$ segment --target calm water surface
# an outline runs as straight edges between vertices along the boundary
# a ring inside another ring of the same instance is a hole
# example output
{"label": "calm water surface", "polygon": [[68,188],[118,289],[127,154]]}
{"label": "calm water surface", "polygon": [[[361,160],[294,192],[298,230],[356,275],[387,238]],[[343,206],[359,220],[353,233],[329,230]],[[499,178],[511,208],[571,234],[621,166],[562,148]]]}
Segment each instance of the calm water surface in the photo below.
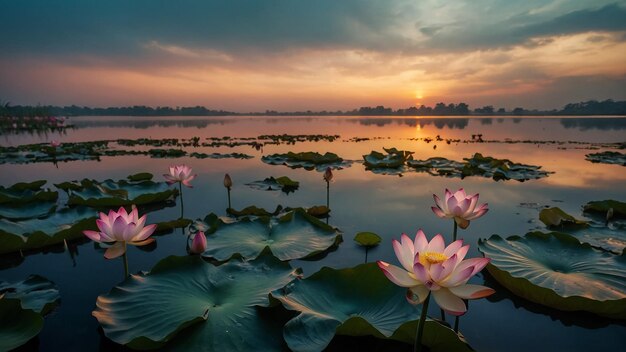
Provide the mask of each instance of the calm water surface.
{"label": "calm water surface", "polygon": [[[544,179],[521,182],[472,177],[463,179],[438,177],[412,172],[400,177],[370,173],[360,162],[336,172],[331,188],[332,224],[344,232],[344,244],[318,261],[294,261],[291,265],[303,268],[305,275],[311,275],[323,266],[338,268],[351,267],[364,262],[364,252],[351,240],[358,231],[374,231],[384,238],[383,244],[369,252],[368,261],[382,260],[397,263],[390,241],[405,232],[412,236],[421,227],[430,238],[438,232],[451,237],[452,223],[435,217],[431,211],[432,193],[443,194],[444,188],[456,189],[463,187],[470,193],[480,193],[480,201],[489,203],[490,211],[466,230],[460,230],[459,236],[472,246],[470,255],[478,257],[477,240],[495,234],[506,236],[544,228],[538,218],[539,206],[556,206],[581,218],[581,206],[589,201],[607,199],[626,200],[626,173],[622,166],[591,163],[585,160],[585,145],[520,143],[464,143],[426,142],[414,138],[436,137],[469,140],[473,134],[481,134],[484,140],[550,140],[600,143],[626,141],[626,118],[456,118],[334,117],[80,117],[71,119],[77,128],[62,135],[1,135],[0,145],[13,145],[58,140],[65,142],[126,138],[254,137],[265,134],[337,134],[342,137],[333,142],[306,142],[293,145],[267,145],[259,152],[248,146],[211,148],[186,148],[191,151],[228,153],[239,152],[254,155],[254,159],[152,159],[146,156],[103,157],[101,161],[78,161],[58,164],[0,165],[0,184],[7,186],[16,182],[48,179],[48,184],[85,178],[119,179],[138,172],[152,172],[158,180],[171,164],[189,164],[198,173],[193,189],[184,189],[185,218],[201,218],[212,212],[223,216],[227,205],[226,192],[222,184],[224,173],[230,173],[235,184],[232,194],[233,207],[239,209],[252,204],[270,209],[279,204],[293,207],[325,204],[325,186],[321,173],[264,164],[260,159],[261,155],[291,151],[335,152],[345,159],[362,160],[362,154],[388,147],[414,151],[416,160],[439,156],[459,161],[476,153],[539,166],[555,173]],[[479,275],[473,282],[496,288],[497,294],[490,298],[471,302],[470,311],[461,319],[461,331],[477,351],[579,351],[615,349],[626,344],[624,324],[588,315],[558,312],[514,297],[490,279]],[[107,261],[91,242],[72,245],[74,258],[60,248],[44,253],[29,255],[20,260],[4,258],[0,264],[0,280],[19,281],[31,274],[42,275],[58,284],[62,299],[60,306],[45,319],[44,329],[31,347],[44,351],[75,351],[108,350],[114,348],[99,331],[99,324],[91,315],[97,296],[107,292],[120,281],[123,272],[122,261]],[[185,239],[179,230],[172,234],[158,237],[156,248],[150,252],[130,246],[129,257],[131,271],[149,270],[156,262],[168,255],[185,255]],[[243,184],[271,176],[284,176],[300,181],[300,190],[288,195],[251,189]],[[148,223],[176,219],[180,208],[172,207],[148,214]],[[359,142],[346,141],[354,137],[382,138]],[[438,307],[431,305],[432,316],[438,316]],[[536,203],[537,207],[523,207],[520,203]]]}

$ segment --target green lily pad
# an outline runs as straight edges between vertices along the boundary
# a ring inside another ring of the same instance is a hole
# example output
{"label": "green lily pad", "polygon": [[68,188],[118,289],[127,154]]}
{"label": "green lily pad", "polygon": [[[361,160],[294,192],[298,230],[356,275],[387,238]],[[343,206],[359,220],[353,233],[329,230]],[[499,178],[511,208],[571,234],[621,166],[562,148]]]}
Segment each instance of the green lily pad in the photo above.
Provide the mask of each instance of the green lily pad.
{"label": "green lily pad", "polygon": [[0,350],[4,351],[8,351],[18,347],[24,344],[34,337],[37,336],[43,327],[43,317],[34,311],[29,309],[23,309],[19,299],[0,298]]}
{"label": "green lily pad", "polygon": [[18,205],[0,204],[0,218],[3,218],[13,220],[24,220],[34,218],[40,218],[48,216],[56,210],[57,205],[55,201],[41,201],[37,202]]}
{"label": "green lily pad", "polygon": [[624,166],[626,166],[626,154],[618,152],[610,151],[607,151],[598,153],[587,154],[585,159],[594,163],[614,164]]}
{"label": "green lily pad", "polygon": [[[396,286],[387,279],[375,263],[366,263],[353,268],[337,270],[325,267],[318,272],[303,280],[297,280],[281,289],[272,292],[272,297],[281,302],[286,309],[301,312],[284,326],[284,337],[290,349],[294,351],[321,351],[329,344],[335,335],[362,336],[371,335],[380,338],[390,338],[413,344],[415,336],[415,320],[419,319],[421,305],[415,308],[406,301],[406,289]],[[450,329],[432,320],[427,320],[424,330],[423,344],[429,347],[431,351],[468,351],[472,350]],[[412,325],[412,330],[407,329],[407,325]]]}
{"label": "green lily pad", "polygon": [[177,158],[185,156],[187,154],[185,150],[179,149],[151,149],[147,153],[153,158]]}
{"label": "green lily pad", "polygon": [[588,222],[574,218],[574,217],[566,213],[558,207],[551,207],[553,208],[542,209],[539,215],[539,219],[547,226],[551,228],[584,228],[588,226]]}
{"label": "green lily pad", "polygon": [[13,283],[0,281],[0,296],[4,295],[5,298],[12,298],[21,300],[21,306],[25,309],[30,309],[43,315],[47,314],[57,305],[60,300],[59,290],[55,284],[45,278],[38,275],[31,275],[25,280]]}
{"label": "green lily pad", "polygon": [[146,172],[141,172],[143,173],[138,173],[133,175],[129,175],[127,178],[128,180],[133,182],[146,181],[152,180],[153,176],[153,174]]}
{"label": "green lily pad", "polygon": [[338,135],[319,135],[321,134],[313,135],[293,135],[283,134],[281,135],[262,135],[257,137],[257,139],[262,140],[271,140],[275,144],[279,144],[283,143],[288,144],[294,144],[297,142],[316,142],[323,141],[332,142],[341,137]]}
{"label": "green lily pad", "polygon": [[489,177],[495,180],[507,180],[511,179],[519,181],[523,181],[533,179],[537,179],[548,176],[550,172],[541,170],[541,166],[530,165],[515,163],[507,159],[499,159],[483,155],[476,152],[472,158],[464,158],[465,164],[462,170],[462,177],[479,175],[477,176]]}
{"label": "green lily pad", "polygon": [[606,215],[609,209],[613,209],[613,216],[622,218],[626,217],[626,203],[614,200],[605,200],[601,201],[592,201],[587,203],[583,208],[584,212],[595,213],[599,213],[603,215]]}
{"label": "green lily pad", "polygon": [[81,181],[66,182],[55,185],[59,188],[67,192],[69,196],[68,205],[83,205],[93,207],[111,207],[129,205],[141,205],[162,202],[176,196],[178,192],[175,188],[171,188],[164,182],[155,182],[147,178],[147,173],[139,176],[141,180],[137,181],[130,180],[130,177],[137,179],[137,175],[130,176],[128,180],[124,180],[114,181],[109,179],[102,182],[94,180],[84,179]]}
{"label": "green lily pad", "polygon": [[227,211],[228,214],[236,217],[249,216],[256,216],[269,217],[278,215],[282,211],[283,207],[280,205],[278,205],[274,212],[269,212],[268,210],[254,206],[249,206],[241,210],[237,210],[232,208],[228,208]]}
{"label": "green lily pad", "polygon": [[434,176],[462,177],[462,170],[465,164],[463,163],[441,157],[434,157],[424,160],[411,160],[407,161],[407,165],[419,172],[426,172]]}
{"label": "green lily pad", "polygon": [[[213,214],[208,214],[201,229],[210,234],[207,238],[209,245],[203,256],[213,258],[219,261],[225,261],[237,254],[247,260],[253,259],[260,255],[268,247],[274,255],[281,260],[288,260],[299,259],[316,255],[338,245],[342,239],[340,233],[334,228],[307,214],[304,209],[298,208],[287,213],[278,218],[271,218],[263,217],[252,219],[247,217],[227,223]],[[197,228],[198,224],[191,225]]]}
{"label": "green lily pad", "polygon": [[60,162],[82,160],[99,160],[99,158],[108,147],[108,141],[92,141],[90,142],[64,143],[60,146],[55,148],[46,143],[23,145],[15,147],[0,147],[0,164],[8,163],[15,164],[21,164],[41,162]]}
{"label": "green lily pad", "polygon": [[205,158],[216,159],[232,158],[239,159],[249,159],[254,158],[253,156],[243,153],[230,153],[226,154],[220,153],[213,153],[209,154],[205,153],[200,153],[194,152],[188,155],[191,157],[201,159],[207,159]]}
{"label": "green lily pad", "polygon": [[82,207],[63,209],[43,219],[38,218],[20,221],[13,221],[5,219],[0,219],[0,254],[23,250],[40,248],[59,243],[76,238],[83,237],[82,230],[96,230],[95,220],[97,215],[93,209]]}
{"label": "green lily pad", "polygon": [[262,162],[272,165],[284,165],[294,169],[299,168],[303,168],[307,170],[316,170],[322,172],[326,170],[329,166],[333,169],[340,169],[351,166],[352,162],[344,159],[333,153],[327,152],[323,155],[316,152],[301,152],[299,153],[289,152],[285,154],[274,154],[262,157]]}
{"label": "green lily pad", "polygon": [[[232,261],[216,267],[198,256],[168,257],[157,263],[150,273],[142,273],[132,276],[106,294],[98,297],[93,314],[101,325],[106,336],[117,343],[138,349],[160,348],[169,342],[165,347],[172,350],[235,351],[279,351],[282,341],[279,329],[273,328],[271,319],[264,319],[259,313],[259,307],[266,307],[270,304],[268,296],[271,291],[285,286],[300,274],[297,270],[269,255],[264,255],[251,262]],[[177,338],[179,332],[185,335]]]}
{"label": "green lily pad", "polygon": [[488,271],[498,282],[518,296],[543,305],[566,311],[585,311],[616,319],[626,319],[626,256],[595,249],[588,244],[582,243],[568,234],[532,232],[523,237],[515,236],[504,239],[497,235],[493,235],[487,240],[479,240],[479,250],[487,257],[491,258],[491,262],[487,267]]}
{"label": "green lily pad", "polygon": [[269,191],[273,191],[280,190],[285,193],[295,192],[299,187],[299,182],[292,180],[286,176],[282,176],[277,178],[271,177],[265,179],[261,181],[255,181],[247,184],[245,184],[254,189]]}
{"label": "green lily pad", "polygon": [[25,204],[34,202],[49,201],[56,201],[58,197],[58,192],[40,188],[48,181],[42,180],[26,183],[17,183],[7,188],[0,186],[0,204],[4,204],[8,203],[12,206],[19,204]]}
{"label": "green lily pad", "polygon": [[415,152],[405,151],[399,150],[395,148],[383,148],[387,154],[386,155],[377,151],[373,151],[367,155],[363,155],[364,163],[367,170],[380,168],[389,169],[395,169],[404,166],[405,162],[413,159],[412,154]]}
{"label": "green lily pad", "polygon": [[327,206],[321,205],[317,206],[314,206],[310,207],[306,210],[308,214],[317,218],[326,218],[329,216],[331,209],[330,210]]}
{"label": "green lily pad", "polygon": [[371,247],[378,246],[382,240],[380,236],[372,232],[360,232],[355,235],[354,240],[355,241],[360,245],[366,247]]}

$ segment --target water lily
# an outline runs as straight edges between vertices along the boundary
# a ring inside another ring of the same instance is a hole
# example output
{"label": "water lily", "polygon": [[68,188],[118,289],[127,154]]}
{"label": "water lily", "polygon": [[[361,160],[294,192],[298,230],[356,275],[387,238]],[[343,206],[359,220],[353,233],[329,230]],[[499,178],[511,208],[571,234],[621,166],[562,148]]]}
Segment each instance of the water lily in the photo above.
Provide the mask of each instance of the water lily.
{"label": "water lily", "polygon": [[403,268],[398,267],[379,260],[378,264],[388,279],[397,285],[408,288],[407,297],[408,301],[413,304],[419,304],[423,302],[432,294],[438,305],[447,313],[457,316],[462,315],[468,310],[463,299],[476,299],[485,297],[495,293],[493,289],[481,285],[467,284],[468,280],[483,269],[489,262],[489,258],[478,258],[464,259],[469,249],[469,245],[464,246],[462,240],[454,241],[446,247],[443,238],[439,233],[429,242],[422,230],[419,230],[413,242],[405,233],[401,236],[401,241],[394,240],[393,245],[395,253]]}
{"label": "water lily", "polygon": [[189,252],[193,254],[199,254],[203,253],[206,249],[207,245],[207,240],[205,235],[204,232],[200,231],[196,233],[192,241],[192,243],[189,249]]}
{"label": "water lily", "polygon": [[[488,205],[487,203],[477,206],[479,194],[468,196],[463,188],[460,188],[457,192],[453,193],[446,189],[445,192],[445,198],[443,202],[437,195],[433,195],[436,205],[437,206],[430,209],[440,218],[452,218],[459,227],[466,229],[469,225],[471,220],[477,219],[485,214],[488,210]],[[456,240],[456,235],[453,239]]]}
{"label": "water lily", "polygon": [[156,229],[157,225],[155,224],[145,226],[146,216],[139,217],[137,209],[134,205],[130,214],[121,206],[117,212],[110,210],[108,214],[103,213],[99,213],[100,218],[95,221],[99,231],[94,231],[88,230],[82,232],[88,237],[94,241],[102,243],[114,243],[107,250],[104,255],[106,259],[112,259],[126,254],[126,244],[138,246],[146,245],[154,241],[154,238],[149,238]]}
{"label": "water lily", "polygon": [[324,179],[327,183],[331,181],[333,178],[332,168],[328,167],[326,169],[323,177]]}
{"label": "water lily", "polygon": [[166,181],[169,184],[179,183],[186,186],[192,188],[193,186],[189,183],[198,175],[194,174],[192,176],[192,168],[185,165],[178,165],[176,166],[171,166],[169,169],[169,174],[164,174]]}

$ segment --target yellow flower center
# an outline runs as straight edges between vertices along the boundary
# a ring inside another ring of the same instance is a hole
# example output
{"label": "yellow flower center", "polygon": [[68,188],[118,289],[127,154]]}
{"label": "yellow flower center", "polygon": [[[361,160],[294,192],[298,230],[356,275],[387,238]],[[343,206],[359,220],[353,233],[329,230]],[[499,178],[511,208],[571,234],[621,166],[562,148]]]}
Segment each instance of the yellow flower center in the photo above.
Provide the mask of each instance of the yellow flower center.
{"label": "yellow flower center", "polygon": [[448,259],[448,257],[442,253],[434,252],[425,252],[424,255],[425,258],[428,263],[433,264],[441,263]]}

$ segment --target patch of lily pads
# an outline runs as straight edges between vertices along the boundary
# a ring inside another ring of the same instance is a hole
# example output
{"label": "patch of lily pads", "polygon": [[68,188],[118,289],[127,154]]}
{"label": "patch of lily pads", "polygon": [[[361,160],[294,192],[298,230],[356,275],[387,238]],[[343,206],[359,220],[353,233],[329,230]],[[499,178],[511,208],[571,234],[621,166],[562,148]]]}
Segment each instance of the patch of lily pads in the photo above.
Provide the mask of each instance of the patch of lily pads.
{"label": "patch of lily pads", "polygon": [[617,165],[626,166],[626,154],[624,153],[612,151],[604,151],[606,152],[592,153],[586,155],[586,160],[596,163],[613,164]]}
{"label": "patch of lily pads", "polygon": [[43,326],[44,321],[43,316],[48,313],[58,304],[60,297],[58,289],[54,283],[38,275],[32,275],[25,280],[13,283],[0,281],[0,350],[5,351],[11,350],[23,345],[31,339],[39,334]]}
{"label": "patch of lily pads", "polygon": [[150,349],[161,348],[185,351],[201,349],[205,351],[244,351],[248,350],[277,351],[282,349],[282,322],[262,313],[263,309],[270,306],[269,293],[286,285],[298,277],[299,271],[270,255],[265,254],[252,261],[243,261],[234,260],[219,266],[208,263],[198,256],[175,257],[171,256],[160,261],[150,272],[133,275],[108,293],[98,297],[93,314],[99,322],[106,336],[117,343],[136,349]]}
{"label": "patch of lily pads", "polygon": [[[283,337],[292,351],[322,351],[327,347],[335,335],[362,336],[372,336],[383,339],[392,339],[412,344],[415,339],[415,321],[419,318],[420,308],[411,305],[405,300],[406,289],[396,286],[386,279],[374,262],[352,268],[339,270],[325,267],[318,272],[303,280],[297,280],[280,289],[272,291],[272,298],[281,302],[284,307],[299,314],[285,324]],[[432,351],[469,351],[473,350],[452,330],[435,321],[427,319],[422,342]]]}
{"label": "patch of lily pads", "polygon": [[515,294],[530,301],[564,311],[584,311],[615,319],[626,319],[626,256],[595,248],[567,234],[554,232],[550,233],[532,232],[522,237],[512,236],[505,239],[497,235],[493,235],[488,240],[479,240],[479,250],[487,257],[492,258],[487,268],[490,274],[501,284]]}
{"label": "patch of lily pads", "polygon": [[272,177],[266,178],[263,180],[256,181],[246,184],[250,187],[257,190],[272,191],[277,191],[279,190],[287,194],[294,192],[299,188],[299,182],[293,180],[286,176],[282,176],[276,178]]}
{"label": "patch of lily pads", "polygon": [[290,152],[282,154],[273,154],[264,156],[260,159],[265,163],[272,165],[284,165],[293,169],[302,168],[306,170],[316,170],[321,172],[326,170],[329,167],[333,169],[342,169],[351,166],[352,162],[339,157],[336,153],[327,152],[323,155],[316,152],[300,152],[298,153]]}
{"label": "patch of lily pads", "polygon": [[89,142],[63,143],[59,146],[54,147],[47,143],[23,145],[15,147],[0,147],[0,164],[10,163],[11,164],[21,164],[39,162],[54,162],[85,160],[99,160],[99,158],[108,147],[108,141],[93,141]]}
{"label": "patch of lily pads", "polygon": [[614,200],[605,200],[601,201],[592,201],[587,203],[583,208],[584,212],[588,213],[592,213],[599,214],[605,216],[610,213],[612,213],[612,217],[619,218],[626,218],[626,203]]}
{"label": "patch of lily pads", "polygon": [[0,204],[13,205],[19,205],[28,204],[36,202],[41,202],[56,201],[58,197],[58,193],[59,192],[41,188],[46,184],[47,181],[43,180],[36,181],[27,183],[23,182],[17,183],[9,187],[0,186]]}
{"label": "patch of lily pads", "polygon": [[190,226],[192,232],[201,230],[207,233],[207,240],[210,244],[202,256],[220,261],[226,261],[235,256],[250,260],[256,258],[267,248],[278,258],[283,261],[311,257],[324,252],[338,245],[343,240],[340,232],[335,228],[324,223],[308,213],[303,208],[297,208],[275,217],[244,217],[236,220],[219,218],[214,214],[210,214],[202,221],[198,221]]}
{"label": "patch of lily pads", "polygon": [[414,152],[399,150],[395,148],[383,148],[386,154],[375,151],[370,152],[368,155],[363,155],[364,163],[367,170],[395,169],[399,169],[403,167],[407,161],[412,160]]}
{"label": "patch of lily pads", "polygon": [[85,179],[80,181],[65,182],[55,185],[69,194],[68,205],[81,205],[93,207],[105,207],[129,205],[140,205],[163,202],[178,195],[178,190],[171,188],[164,182],[156,182],[152,181],[153,175],[149,173],[143,173],[136,175],[131,175],[125,180],[114,181],[109,179],[101,182],[95,180]]}

